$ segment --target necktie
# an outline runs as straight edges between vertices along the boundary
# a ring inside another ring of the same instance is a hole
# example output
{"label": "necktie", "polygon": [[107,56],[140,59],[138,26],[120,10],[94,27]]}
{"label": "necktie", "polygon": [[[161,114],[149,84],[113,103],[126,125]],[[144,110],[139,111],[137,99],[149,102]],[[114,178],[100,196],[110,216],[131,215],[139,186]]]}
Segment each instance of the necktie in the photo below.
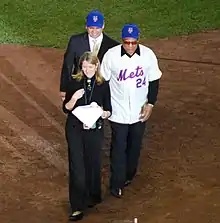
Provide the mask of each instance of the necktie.
{"label": "necktie", "polygon": [[98,54],[99,48],[99,44],[98,44],[96,39],[94,40],[93,41],[93,48],[92,52],[96,55]]}

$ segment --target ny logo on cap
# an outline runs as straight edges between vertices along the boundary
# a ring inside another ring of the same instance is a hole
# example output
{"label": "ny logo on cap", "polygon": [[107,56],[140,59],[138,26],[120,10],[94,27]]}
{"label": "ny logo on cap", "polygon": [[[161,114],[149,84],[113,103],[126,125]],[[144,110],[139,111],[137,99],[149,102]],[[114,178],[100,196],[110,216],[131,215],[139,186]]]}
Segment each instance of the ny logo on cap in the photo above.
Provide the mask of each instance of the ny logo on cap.
{"label": "ny logo on cap", "polygon": [[130,34],[133,32],[133,28],[131,27],[130,28],[129,26],[128,31]]}
{"label": "ny logo on cap", "polygon": [[93,21],[96,22],[98,21],[98,16],[93,16]]}

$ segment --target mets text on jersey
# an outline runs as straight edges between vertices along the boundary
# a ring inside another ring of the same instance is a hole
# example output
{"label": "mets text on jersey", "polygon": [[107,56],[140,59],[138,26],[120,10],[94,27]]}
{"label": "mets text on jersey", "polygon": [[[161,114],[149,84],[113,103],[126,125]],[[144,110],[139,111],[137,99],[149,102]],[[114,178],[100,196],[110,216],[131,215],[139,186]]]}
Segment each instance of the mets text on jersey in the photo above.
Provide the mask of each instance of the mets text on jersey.
{"label": "mets text on jersey", "polygon": [[119,75],[117,79],[119,81],[126,81],[128,79],[132,79],[136,78],[136,87],[138,88],[146,85],[146,80],[144,73],[144,72],[141,66],[137,66],[134,71],[130,72],[128,72],[128,69],[122,69],[120,70]]}

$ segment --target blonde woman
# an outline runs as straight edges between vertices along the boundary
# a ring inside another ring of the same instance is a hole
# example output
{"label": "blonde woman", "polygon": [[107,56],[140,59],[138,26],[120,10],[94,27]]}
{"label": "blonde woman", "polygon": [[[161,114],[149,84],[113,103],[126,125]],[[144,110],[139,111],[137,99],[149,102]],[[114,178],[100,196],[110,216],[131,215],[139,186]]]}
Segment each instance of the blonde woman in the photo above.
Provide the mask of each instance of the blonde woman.
{"label": "blonde woman", "polygon": [[103,108],[103,113],[100,119],[107,119],[111,114],[112,109],[111,106],[111,99],[109,85],[104,79],[100,73],[100,64],[96,55],[90,52],[85,52],[80,59],[80,69],[79,73],[72,76],[72,80],[67,88],[66,97],[63,104],[63,111],[68,114],[66,124],[66,137],[68,145],[69,169],[69,198],[72,211],[71,215],[69,216],[69,220],[73,221],[77,221],[82,219],[84,215],[84,210],[88,207],[92,207],[101,202],[101,168],[100,155],[104,134],[103,135],[102,121],[98,120],[92,128],[88,128],[72,114],[72,110],[78,106],[89,104],[92,102],[96,102],[99,106]]}

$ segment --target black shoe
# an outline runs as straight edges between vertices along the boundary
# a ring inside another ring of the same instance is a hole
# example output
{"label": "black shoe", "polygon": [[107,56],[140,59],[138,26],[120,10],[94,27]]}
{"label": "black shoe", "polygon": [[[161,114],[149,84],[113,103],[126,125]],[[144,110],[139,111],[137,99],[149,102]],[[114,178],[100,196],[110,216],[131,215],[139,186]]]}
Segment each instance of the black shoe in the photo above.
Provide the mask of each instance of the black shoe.
{"label": "black shoe", "polygon": [[122,189],[120,188],[116,189],[111,189],[111,193],[114,197],[121,198],[122,196]]}
{"label": "black shoe", "polygon": [[132,181],[130,180],[126,180],[124,184],[124,187],[126,187],[131,184]]}
{"label": "black shoe", "polygon": [[76,211],[72,213],[69,217],[69,221],[78,221],[82,219],[84,215],[83,212],[79,211]]}

